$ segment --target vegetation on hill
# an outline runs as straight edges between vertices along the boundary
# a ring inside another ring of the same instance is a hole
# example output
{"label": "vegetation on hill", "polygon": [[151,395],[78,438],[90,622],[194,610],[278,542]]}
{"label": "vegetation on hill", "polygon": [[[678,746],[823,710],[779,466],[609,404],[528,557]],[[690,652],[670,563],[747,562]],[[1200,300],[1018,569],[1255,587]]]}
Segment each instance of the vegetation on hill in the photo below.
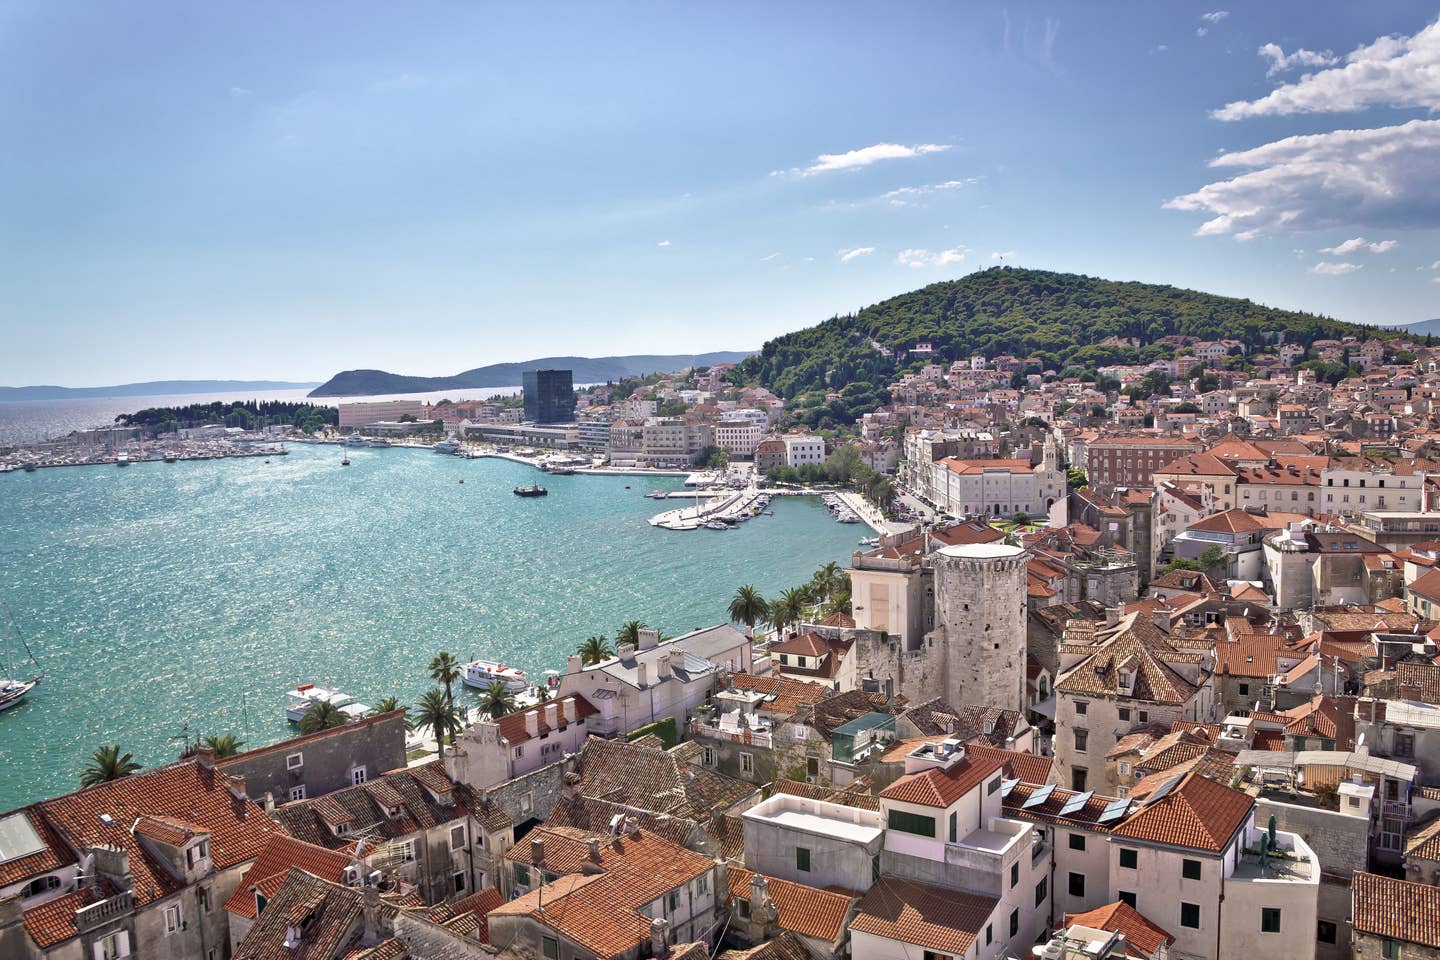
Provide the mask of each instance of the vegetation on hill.
{"label": "vegetation on hill", "polygon": [[[896,374],[931,361],[947,365],[979,354],[989,358],[1007,354],[1037,363],[1029,372],[1049,370],[1078,375],[1109,364],[1142,363],[1175,354],[1175,345],[1156,342],[1167,336],[1240,340],[1248,353],[1275,341],[1277,334],[1308,347],[1314,340],[1347,336],[1395,336],[1398,331],[1380,331],[1307,313],[1273,309],[1249,301],[1154,284],[1112,281],[1079,275],[999,266],[925,287],[770,341],[733,371],[731,381],[763,385],[793,404],[799,416],[811,424],[846,423],[884,403]],[[933,344],[933,353],[923,357],[907,352],[923,340]]]}
{"label": "vegetation on hill", "polygon": [[143,427],[148,434],[166,433],[183,428],[193,428],[212,424],[249,429],[257,429],[273,425],[294,425],[310,433],[327,425],[338,425],[338,408],[331,406],[318,405],[302,401],[251,401],[220,401],[173,407],[148,408],[132,413],[116,415],[115,421],[118,425]]}

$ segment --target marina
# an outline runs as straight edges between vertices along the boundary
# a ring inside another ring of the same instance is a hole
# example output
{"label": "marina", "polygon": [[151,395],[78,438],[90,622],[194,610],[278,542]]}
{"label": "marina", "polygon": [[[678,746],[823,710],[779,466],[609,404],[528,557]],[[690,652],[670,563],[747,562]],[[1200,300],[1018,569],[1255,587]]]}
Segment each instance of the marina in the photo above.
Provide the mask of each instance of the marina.
{"label": "marina", "polygon": [[[845,561],[855,549],[856,529],[835,523],[815,497],[775,497],[763,522],[738,524],[722,536],[676,537],[645,522],[657,510],[647,491],[678,491],[685,476],[556,476],[543,479],[552,496],[525,510],[511,491],[538,478],[533,467],[504,460],[435,456],[426,448],[345,448],[353,466],[340,469],[338,444],[290,444],[290,454],[271,463],[230,458],[169,465],[138,463],[124,470],[43,470],[0,477],[0,565],[10,606],[43,669],[46,679],[0,719],[0,804],[10,807],[73,789],[84,759],[101,743],[120,743],[147,766],[172,756],[183,726],[202,734],[232,732],[254,747],[294,735],[283,715],[285,692],[303,681],[337,689],[369,705],[391,695],[408,704],[433,685],[425,666],[443,648],[462,658],[495,660],[540,679],[593,633],[610,635],[633,618],[672,634],[720,622],[737,585],[750,582],[768,596],[803,581],[825,561]],[[97,670],[116,676],[101,707],[87,696]],[[456,698],[468,706],[476,696],[456,683]],[[28,676],[17,641],[15,671]]]}

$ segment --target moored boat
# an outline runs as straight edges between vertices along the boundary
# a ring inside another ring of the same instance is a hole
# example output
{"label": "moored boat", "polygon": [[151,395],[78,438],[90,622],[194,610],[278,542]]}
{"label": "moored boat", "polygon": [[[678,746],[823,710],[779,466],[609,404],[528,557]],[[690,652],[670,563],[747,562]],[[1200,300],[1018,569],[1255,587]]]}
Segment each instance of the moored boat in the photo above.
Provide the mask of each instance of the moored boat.
{"label": "moored boat", "polygon": [[527,689],[529,683],[523,670],[515,667],[508,667],[496,661],[477,659],[465,664],[462,668],[460,680],[467,686],[478,689],[487,689],[497,682],[512,692],[519,692]]}
{"label": "moored boat", "polygon": [[291,722],[298,723],[312,707],[321,702],[327,702],[336,707],[351,720],[358,719],[371,711],[370,707],[357,701],[337,688],[305,683],[288,692],[284,717]]}
{"label": "moored boat", "polygon": [[459,441],[452,439],[447,439],[436,443],[432,445],[432,449],[435,453],[452,455],[456,453],[460,450],[460,445]]}
{"label": "moored boat", "polygon": [[514,494],[521,497],[543,497],[548,496],[548,490],[536,484],[533,484],[528,487],[521,486],[514,488]]}
{"label": "moored boat", "polygon": [[16,677],[13,662],[12,641],[17,632],[7,606],[0,610],[4,614],[5,626],[5,673],[0,676],[0,712],[15,706],[40,683],[44,675],[38,669],[39,665],[24,638],[20,638],[26,652],[37,671],[32,677]]}

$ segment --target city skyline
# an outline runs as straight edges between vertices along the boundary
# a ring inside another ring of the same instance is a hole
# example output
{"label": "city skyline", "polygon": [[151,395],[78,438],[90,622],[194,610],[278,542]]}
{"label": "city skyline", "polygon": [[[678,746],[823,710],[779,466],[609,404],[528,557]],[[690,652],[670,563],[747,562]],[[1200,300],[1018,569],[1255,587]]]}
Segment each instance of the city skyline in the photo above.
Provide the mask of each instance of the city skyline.
{"label": "city skyline", "polygon": [[8,342],[0,383],[86,385],[180,378],[320,379],[360,366],[428,376],[546,355],[605,355],[757,348],[767,339],[927,284],[1000,263],[1195,288],[1364,323],[1401,324],[1440,316],[1440,213],[1430,188],[1440,174],[1440,92],[1433,79],[1440,43],[1435,7],[1272,4],[1261,10],[1128,5],[1096,15],[1042,2],[987,9],[934,4],[906,8],[742,5],[719,11],[640,4],[604,10],[581,5],[538,19],[532,7],[435,5],[398,10],[317,5],[219,10],[156,2],[114,9],[19,2],[0,16],[5,79],[0,109],[17,146],[3,156],[7,215],[0,219]]}

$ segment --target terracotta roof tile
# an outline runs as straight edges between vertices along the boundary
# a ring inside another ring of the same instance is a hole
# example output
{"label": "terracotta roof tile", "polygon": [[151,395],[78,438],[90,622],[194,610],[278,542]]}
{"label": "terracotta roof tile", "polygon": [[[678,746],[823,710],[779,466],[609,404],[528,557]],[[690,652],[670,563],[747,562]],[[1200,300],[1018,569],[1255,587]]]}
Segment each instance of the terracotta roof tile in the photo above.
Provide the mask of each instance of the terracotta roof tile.
{"label": "terracotta roof tile", "polygon": [[852,929],[899,942],[942,953],[965,955],[1000,901],[994,898],[891,877],[881,877],[864,897],[851,924]]}
{"label": "terracotta roof tile", "polygon": [[1440,887],[1357,871],[1352,876],[1352,923],[1355,930],[1377,936],[1440,949]]}
{"label": "terracotta roof tile", "polygon": [[[494,722],[504,740],[512,746],[533,739],[526,726],[526,716],[532,712],[536,714],[536,736],[551,733],[551,726],[547,723],[544,705],[537,706],[515,711],[500,718]],[[555,701],[557,722],[556,731],[564,731],[570,724],[566,721],[563,702],[571,699],[575,701],[575,712],[577,721],[585,720],[599,712],[584,696],[575,695]]]}
{"label": "terracotta roof tile", "polygon": [[14,816],[24,817],[45,847],[34,853],[12,859],[0,864],[0,887],[7,886],[76,862],[76,858],[48,823],[37,804],[3,815],[0,820]]}
{"label": "terracotta roof tile", "polygon": [[882,799],[940,808],[946,808],[978,786],[1004,766],[999,759],[981,759],[969,754],[946,769],[933,768],[901,777],[878,794]]}
{"label": "terracotta roof tile", "polygon": [[1167,931],[1153,923],[1124,901],[1116,902],[1087,912],[1064,915],[1066,925],[1079,925],[1095,929],[1121,933],[1133,948],[1127,952],[1132,956],[1147,959],[1156,955],[1160,948],[1174,943],[1175,937]]}
{"label": "terracotta roof tile", "polygon": [[1183,779],[1164,796],[1143,805],[1113,829],[1113,835],[1216,852],[1221,851],[1251,812],[1255,801],[1247,794],[1211,780],[1192,771],[1183,775]]}
{"label": "terracotta roof tile", "polygon": [[[846,920],[855,901],[854,897],[772,877],[766,877],[766,887],[778,913],[777,923],[781,930],[828,942],[838,941],[846,929]],[[736,900],[748,901],[751,895],[753,871],[738,867],[731,867],[726,871],[730,896]]]}
{"label": "terracotta roof tile", "polygon": [[264,881],[274,877],[283,877],[292,868],[297,868],[315,877],[337,883],[343,880],[345,869],[352,862],[349,856],[287,836],[277,835],[271,837],[261,853],[245,872],[239,884],[224,905],[226,910],[246,918],[254,919],[256,915],[255,889]]}

